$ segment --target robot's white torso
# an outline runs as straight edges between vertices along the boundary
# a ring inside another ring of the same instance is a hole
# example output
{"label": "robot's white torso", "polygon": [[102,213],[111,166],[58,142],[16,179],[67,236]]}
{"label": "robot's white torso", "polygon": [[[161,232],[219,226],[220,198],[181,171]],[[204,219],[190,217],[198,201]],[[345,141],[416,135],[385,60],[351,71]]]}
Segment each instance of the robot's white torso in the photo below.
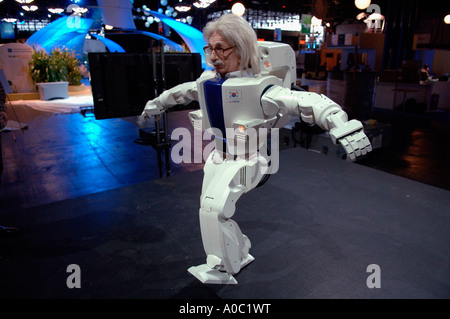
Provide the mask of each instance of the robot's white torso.
{"label": "robot's white torso", "polygon": [[232,128],[236,122],[245,122],[252,123],[259,120],[262,123],[267,120],[261,105],[261,98],[264,92],[271,86],[281,84],[281,80],[273,76],[261,76],[257,77],[239,77],[224,79],[215,77],[211,79],[201,79],[198,83],[199,101],[204,117],[203,123],[206,127],[227,128]]}
{"label": "robot's white torso", "polygon": [[197,81],[198,100],[200,105],[200,110],[191,112],[190,117],[195,128],[204,130],[213,129],[214,135],[218,138],[229,139],[231,133],[233,138],[238,138],[239,134],[251,128],[257,130],[264,128],[269,129],[284,124],[289,121],[289,116],[277,112],[267,115],[261,103],[261,98],[268,89],[274,86],[278,86],[282,84],[282,80],[274,76],[251,76],[222,78],[218,77],[212,72],[205,72]]}

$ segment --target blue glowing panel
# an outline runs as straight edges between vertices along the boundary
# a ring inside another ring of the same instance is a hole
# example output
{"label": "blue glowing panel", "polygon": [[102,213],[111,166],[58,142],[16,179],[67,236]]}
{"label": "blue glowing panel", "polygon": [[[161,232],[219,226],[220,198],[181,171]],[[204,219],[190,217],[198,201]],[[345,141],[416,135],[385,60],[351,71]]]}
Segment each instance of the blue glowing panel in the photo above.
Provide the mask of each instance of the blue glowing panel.
{"label": "blue glowing panel", "polygon": [[193,27],[181,22],[167,16],[154,11],[150,11],[150,14],[160,19],[164,23],[176,31],[188,46],[192,53],[200,53],[202,60],[202,64],[203,68],[207,69],[211,68],[206,65],[204,52],[203,48],[205,44],[202,32]]}
{"label": "blue glowing panel", "polygon": [[12,23],[2,22],[0,22],[0,35],[1,39],[15,39],[15,35],[14,26]]}
{"label": "blue glowing panel", "polygon": [[82,55],[85,39],[86,35],[78,32],[67,32],[69,33],[59,34],[56,36],[52,37],[52,40],[44,43],[44,47],[48,53],[55,48],[67,48],[73,51],[77,57],[81,57]]}
{"label": "blue glowing panel", "polygon": [[90,35],[101,41],[107,47],[110,52],[125,52],[125,51],[120,45],[115,42],[111,40],[96,34],[92,34]]}
{"label": "blue glowing panel", "polygon": [[73,51],[77,57],[82,57],[85,37],[88,32],[93,22],[93,19],[89,19],[77,17],[77,18],[65,16],[49,24],[29,37],[25,44],[26,44],[37,49],[44,49],[48,52],[52,51],[55,48],[67,48]]}

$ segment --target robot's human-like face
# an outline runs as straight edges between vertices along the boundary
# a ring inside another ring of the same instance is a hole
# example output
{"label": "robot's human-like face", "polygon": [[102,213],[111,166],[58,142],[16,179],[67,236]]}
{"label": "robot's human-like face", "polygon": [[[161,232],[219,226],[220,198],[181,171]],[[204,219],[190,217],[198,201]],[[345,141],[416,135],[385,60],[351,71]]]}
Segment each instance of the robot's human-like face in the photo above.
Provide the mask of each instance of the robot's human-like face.
{"label": "robot's human-like face", "polygon": [[210,60],[210,62],[218,74],[219,73],[223,78],[228,73],[240,70],[240,58],[236,52],[235,47],[230,45],[219,33],[213,32],[209,39],[208,44],[205,48],[206,57]]}

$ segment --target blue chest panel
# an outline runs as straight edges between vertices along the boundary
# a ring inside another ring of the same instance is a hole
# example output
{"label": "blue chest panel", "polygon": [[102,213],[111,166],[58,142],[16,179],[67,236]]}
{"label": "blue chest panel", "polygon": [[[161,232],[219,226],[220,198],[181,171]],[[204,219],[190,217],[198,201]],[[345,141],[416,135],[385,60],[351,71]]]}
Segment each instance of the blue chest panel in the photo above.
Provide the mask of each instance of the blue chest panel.
{"label": "blue chest panel", "polygon": [[225,137],[226,132],[225,127],[224,115],[222,97],[222,84],[227,80],[220,78],[215,78],[204,82],[204,90],[205,102],[208,116],[211,127],[217,128],[222,132],[222,136]]}

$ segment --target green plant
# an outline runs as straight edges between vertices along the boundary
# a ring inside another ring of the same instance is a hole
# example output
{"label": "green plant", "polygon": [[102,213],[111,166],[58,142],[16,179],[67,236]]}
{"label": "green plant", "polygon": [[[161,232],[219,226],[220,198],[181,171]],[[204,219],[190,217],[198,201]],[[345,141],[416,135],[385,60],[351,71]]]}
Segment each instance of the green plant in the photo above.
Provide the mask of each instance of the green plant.
{"label": "green plant", "polygon": [[73,53],[68,51],[64,51],[63,54],[63,58],[65,62],[67,70],[67,80],[69,83],[69,85],[80,85],[81,83],[82,76],[79,65],[80,63]]}
{"label": "green plant", "polygon": [[38,50],[34,52],[29,62],[29,70],[32,80],[36,83],[56,82],[67,81],[71,85],[80,85],[82,76],[78,66],[79,63],[74,54],[69,49],[60,49],[56,48],[49,54],[44,50]]}

